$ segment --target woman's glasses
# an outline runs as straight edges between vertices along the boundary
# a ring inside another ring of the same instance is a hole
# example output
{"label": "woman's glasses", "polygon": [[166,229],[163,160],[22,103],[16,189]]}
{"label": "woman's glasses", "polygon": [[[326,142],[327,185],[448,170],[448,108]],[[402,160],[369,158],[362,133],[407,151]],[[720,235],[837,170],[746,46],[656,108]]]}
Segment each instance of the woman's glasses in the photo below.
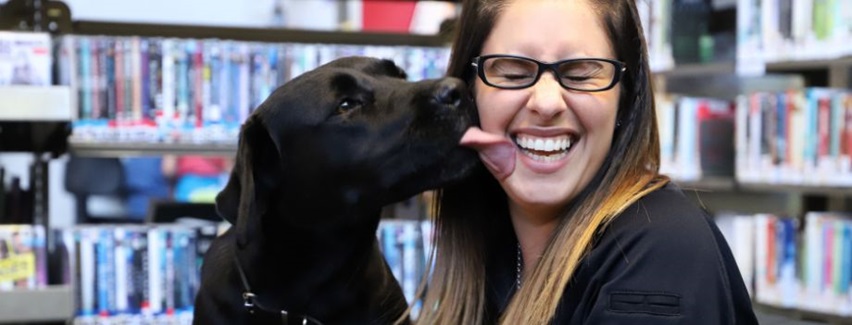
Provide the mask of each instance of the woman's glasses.
{"label": "woman's glasses", "polygon": [[472,64],[477,71],[479,78],[486,84],[493,87],[504,89],[520,89],[532,86],[539,80],[543,72],[549,70],[553,72],[562,87],[577,91],[592,92],[608,90],[617,84],[626,68],[625,64],[614,60],[598,58],[587,58],[563,60],[551,63],[545,63],[531,58],[509,55],[487,55],[474,58]]}

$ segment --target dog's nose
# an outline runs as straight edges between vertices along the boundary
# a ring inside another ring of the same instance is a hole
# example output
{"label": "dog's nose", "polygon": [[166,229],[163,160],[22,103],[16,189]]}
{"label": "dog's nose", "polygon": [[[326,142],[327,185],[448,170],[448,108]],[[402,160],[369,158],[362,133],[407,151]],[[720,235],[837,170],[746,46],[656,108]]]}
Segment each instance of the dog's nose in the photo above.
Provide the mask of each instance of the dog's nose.
{"label": "dog's nose", "polygon": [[460,105],[462,97],[466,87],[466,86],[462,80],[454,78],[447,78],[439,81],[435,90],[434,97],[437,103],[454,108],[458,107]]}

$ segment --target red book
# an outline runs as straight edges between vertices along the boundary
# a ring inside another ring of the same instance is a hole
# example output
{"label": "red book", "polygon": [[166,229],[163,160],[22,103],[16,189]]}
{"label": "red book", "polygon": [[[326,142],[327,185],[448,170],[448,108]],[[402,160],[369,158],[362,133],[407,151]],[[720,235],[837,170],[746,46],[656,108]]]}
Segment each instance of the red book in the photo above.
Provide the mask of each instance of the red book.
{"label": "red book", "polygon": [[190,70],[194,73],[191,77],[191,84],[193,88],[193,100],[195,113],[194,114],[194,124],[197,129],[203,126],[203,89],[204,69],[203,46],[203,41],[198,41],[195,48],[195,52],[192,55],[192,60],[193,68]]}
{"label": "red book", "polygon": [[373,0],[369,1],[363,1],[362,8],[362,31],[408,33],[409,31],[412,19],[417,2],[413,1],[379,0]]}
{"label": "red book", "polygon": [[842,153],[848,156],[852,156],[852,96],[844,94],[841,98],[843,102],[844,116],[845,123],[844,123],[844,130],[842,138],[842,145],[841,149]]}
{"label": "red book", "polygon": [[831,117],[830,108],[831,106],[830,97],[818,98],[818,124],[817,128],[818,142],[818,146],[817,157],[825,157],[829,155],[830,151],[830,115]]}
{"label": "red book", "polygon": [[777,246],[778,244],[776,236],[776,226],[777,218],[771,217],[767,219],[767,246],[766,274],[768,283],[773,284],[777,282],[778,259],[777,254]]}

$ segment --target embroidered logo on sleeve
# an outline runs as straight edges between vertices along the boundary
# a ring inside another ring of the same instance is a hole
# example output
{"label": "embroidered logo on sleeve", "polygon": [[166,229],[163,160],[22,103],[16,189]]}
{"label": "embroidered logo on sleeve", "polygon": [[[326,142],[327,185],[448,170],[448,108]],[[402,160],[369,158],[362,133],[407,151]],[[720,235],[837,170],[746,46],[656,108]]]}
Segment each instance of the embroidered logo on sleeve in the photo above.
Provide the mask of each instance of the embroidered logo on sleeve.
{"label": "embroidered logo on sleeve", "polygon": [[655,315],[675,316],[680,315],[681,310],[680,305],[680,297],[674,294],[654,292],[646,292],[633,291],[629,292],[614,292],[610,294],[608,310],[613,312],[622,313],[639,313]]}

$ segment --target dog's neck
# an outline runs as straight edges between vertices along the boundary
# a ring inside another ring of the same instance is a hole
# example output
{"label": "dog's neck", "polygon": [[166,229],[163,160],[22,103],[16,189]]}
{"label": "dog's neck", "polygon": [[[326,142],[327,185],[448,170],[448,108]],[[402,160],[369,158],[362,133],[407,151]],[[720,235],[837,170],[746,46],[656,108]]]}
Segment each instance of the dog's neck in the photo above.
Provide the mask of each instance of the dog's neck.
{"label": "dog's neck", "polygon": [[[247,245],[237,248],[236,254],[241,265],[250,265],[250,267],[243,267],[247,280],[254,293],[270,307],[294,309],[306,313],[310,313],[311,301],[319,301],[327,298],[322,297],[344,294],[348,284],[343,279],[359,278],[358,272],[370,272],[365,267],[374,257],[376,250],[372,247],[377,244],[376,233],[381,210],[376,210],[370,216],[360,215],[360,223],[319,227],[304,227],[295,225],[282,218],[262,218],[266,221],[260,229],[260,236],[251,240]],[[323,315],[310,315],[317,318]]]}
{"label": "dog's neck", "polygon": [[[373,244],[376,239],[380,210],[375,210],[369,218],[360,215],[361,221],[357,223],[353,222],[335,225],[314,225],[306,226],[295,224],[279,218],[265,218],[260,229],[260,236],[251,240],[247,246],[240,249],[239,255],[255,265],[261,265],[273,268],[281,268],[285,273],[296,275],[300,271],[298,265],[306,266],[325,265],[350,262],[349,259],[356,258],[356,252],[361,251]],[[288,259],[298,259],[297,263]]]}

